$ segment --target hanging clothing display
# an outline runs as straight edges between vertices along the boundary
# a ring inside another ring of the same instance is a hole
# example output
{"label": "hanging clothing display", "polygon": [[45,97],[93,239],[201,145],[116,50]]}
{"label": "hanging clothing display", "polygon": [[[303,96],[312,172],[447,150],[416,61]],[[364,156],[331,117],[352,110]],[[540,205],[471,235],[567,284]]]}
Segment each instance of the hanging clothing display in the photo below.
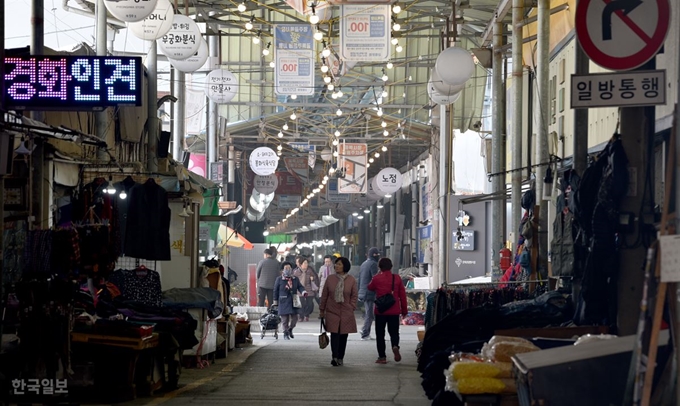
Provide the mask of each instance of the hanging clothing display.
{"label": "hanging clothing display", "polygon": [[[118,220],[121,238],[121,252],[125,254],[125,241],[127,221],[129,201],[131,201],[127,198],[116,198],[115,209],[116,215]],[[117,191],[123,192],[127,195],[129,195],[133,187],[137,185],[137,184],[131,176],[127,176],[123,181],[119,182],[114,185]]]}
{"label": "hanging clothing display", "polygon": [[144,183],[135,185],[130,189],[126,225],[125,239],[124,243],[126,256],[150,260],[171,260],[170,234],[169,232],[171,216],[171,211],[168,204],[167,192],[151,178]]}
{"label": "hanging clothing display", "polygon": [[146,305],[159,307],[162,306],[162,294],[160,277],[158,272],[142,267],[132,270],[119,269],[113,272],[107,281],[119,289],[121,297],[125,300],[142,303]]}

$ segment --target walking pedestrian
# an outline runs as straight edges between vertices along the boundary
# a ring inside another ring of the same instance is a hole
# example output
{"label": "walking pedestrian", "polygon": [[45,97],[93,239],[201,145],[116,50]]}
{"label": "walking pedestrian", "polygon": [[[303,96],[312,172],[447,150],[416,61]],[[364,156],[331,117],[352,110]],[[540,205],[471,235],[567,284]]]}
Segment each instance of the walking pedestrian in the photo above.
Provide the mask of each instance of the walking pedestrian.
{"label": "walking pedestrian", "polygon": [[324,264],[320,268],[318,275],[319,283],[319,291],[315,298],[316,298],[317,304],[320,304],[321,293],[323,292],[323,288],[328,276],[334,273],[333,265],[333,261],[334,257],[330,255],[326,255],[324,258]]}
{"label": "walking pedestrian", "polygon": [[265,306],[265,298],[270,307],[273,302],[273,293],[275,281],[280,274],[280,263],[272,257],[275,254],[269,249],[264,249],[264,259],[259,262],[256,269],[258,296],[258,306],[262,307]]}
{"label": "walking pedestrian", "polygon": [[273,306],[278,306],[278,313],[281,318],[284,336],[284,340],[288,340],[294,337],[293,330],[296,326],[298,319],[298,313],[303,309],[294,307],[294,295],[297,294],[300,298],[306,296],[307,294],[299,279],[293,275],[293,265],[287,261],[282,264],[282,275],[278,277],[275,282],[273,296],[274,294]]}
{"label": "walking pedestrian", "polygon": [[376,306],[375,313],[375,323],[376,341],[378,356],[376,363],[381,364],[387,364],[386,354],[385,333],[386,325],[390,336],[391,346],[395,362],[399,362],[401,358],[399,343],[400,339],[399,334],[399,326],[400,322],[399,315],[406,316],[408,312],[406,294],[405,289],[400,277],[392,273],[393,264],[389,258],[381,258],[378,263],[380,273],[374,277],[368,286],[368,289],[376,293],[376,299],[390,293],[394,295],[395,303],[388,309],[381,313]]}
{"label": "walking pedestrian", "polygon": [[335,260],[334,271],[336,272],[327,279],[322,292],[319,317],[324,320],[326,329],[331,335],[330,339],[332,354],[331,366],[342,366],[346,350],[348,335],[357,332],[357,327],[354,315],[358,298],[358,289],[356,279],[348,274],[352,265],[347,258],[341,257]]}
{"label": "walking pedestrian", "polygon": [[308,296],[303,298],[302,301],[303,308],[301,313],[302,321],[309,321],[309,317],[314,310],[314,298],[319,290],[317,276],[316,274],[310,266],[307,258],[302,258],[300,261],[299,278],[301,283],[308,294]]}
{"label": "walking pedestrian", "polygon": [[361,332],[361,340],[370,340],[371,327],[374,320],[374,309],[375,293],[367,289],[369,284],[373,278],[378,272],[378,261],[381,255],[379,249],[375,247],[369,249],[367,260],[361,265],[359,279],[359,301],[364,302],[364,323]]}

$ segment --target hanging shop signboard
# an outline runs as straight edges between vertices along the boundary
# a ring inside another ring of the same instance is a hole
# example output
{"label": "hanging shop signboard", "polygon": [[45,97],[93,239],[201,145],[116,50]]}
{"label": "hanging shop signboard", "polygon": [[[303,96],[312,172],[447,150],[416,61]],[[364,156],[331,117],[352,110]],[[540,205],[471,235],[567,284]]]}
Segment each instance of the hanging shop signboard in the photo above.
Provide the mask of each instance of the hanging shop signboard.
{"label": "hanging shop signboard", "polygon": [[196,54],[201,44],[202,38],[200,29],[193,19],[183,15],[176,15],[172,23],[170,31],[165,35],[159,39],[158,44],[162,52],[170,59],[182,60],[190,57]]}
{"label": "hanging shop signboard", "polygon": [[425,221],[433,219],[433,208],[431,200],[429,183],[424,183],[421,188],[421,221]]}
{"label": "hanging shop signboard", "polygon": [[459,236],[457,230],[452,232],[453,249],[460,251],[475,251],[475,230],[461,230]]}
{"label": "hanging shop signboard", "polygon": [[209,99],[218,104],[225,104],[231,101],[235,96],[239,88],[238,81],[232,72],[225,69],[215,69],[208,74],[205,80],[205,92]]}
{"label": "hanging shop signboard", "polygon": [[155,8],[153,12],[141,21],[126,24],[135,36],[143,40],[152,41],[162,37],[168,33],[172,27],[175,15],[174,14],[174,10],[169,0],[158,0]]}
{"label": "hanging shop signboard", "polygon": [[275,192],[277,188],[279,183],[276,174],[271,174],[266,176],[256,175],[254,178],[254,189],[258,192],[263,194],[268,195]]}
{"label": "hanging shop signboard", "polygon": [[338,178],[338,193],[367,193],[367,144],[351,143],[343,143],[339,145],[338,168],[342,170],[342,176]]}
{"label": "hanging shop signboard", "polygon": [[432,225],[426,225],[428,226],[418,227],[417,230],[417,235],[416,254],[417,262],[421,264],[425,263],[429,263],[431,260],[431,255],[432,229]]}
{"label": "hanging shop signboard", "polygon": [[299,207],[301,203],[301,196],[285,195],[278,195],[278,203],[277,205],[279,209],[290,209]]}
{"label": "hanging shop signboard", "polygon": [[149,16],[154,10],[158,0],[105,0],[104,4],[106,8],[111,14],[113,16],[124,22],[137,22],[142,20]]}
{"label": "hanging shop signboard", "polygon": [[401,188],[403,180],[403,177],[399,170],[392,168],[384,168],[376,175],[375,180],[375,187],[381,192],[388,194],[393,194]]}
{"label": "hanging shop signboard", "polygon": [[4,66],[5,88],[3,98],[5,107],[11,107],[18,110],[56,109],[61,110],[100,110],[109,106],[124,105],[142,105],[142,92],[141,79],[143,74],[141,57],[99,56],[31,56],[29,57],[6,57]]}
{"label": "hanging shop signboard", "polygon": [[278,165],[279,158],[274,150],[267,147],[258,147],[249,155],[249,164],[252,171],[257,175],[265,176],[273,174],[275,172]]}
{"label": "hanging shop signboard", "polygon": [[604,68],[612,70],[630,70],[642,66],[656,55],[664,44],[670,23],[671,15],[669,0],[631,0],[604,1],[600,0],[580,0],[576,9],[575,20],[576,35],[583,50],[593,62]]}
{"label": "hanging shop signboard", "polygon": [[390,26],[391,10],[389,5],[373,5],[342,5],[340,22],[341,58],[346,61],[364,61],[369,62],[388,61],[390,54],[391,31]]}
{"label": "hanging shop signboard", "polygon": [[275,61],[275,92],[279,95],[301,95],[310,96],[314,94],[314,48],[313,29],[310,24],[277,24],[274,29]]}
{"label": "hanging shop signboard", "polygon": [[583,75],[571,75],[571,108],[610,107],[624,107],[662,105],[666,105],[666,70],[652,70],[650,71],[637,71],[614,73],[607,73]]}
{"label": "hanging shop signboard", "polygon": [[320,215],[327,214],[328,212],[328,207],[325,207],[324,201],[323,201],[321,197],[316,197],[316,196],[310,199],[309,212],[309,213],[315,215]]}
{"label": "hanging shop signboard", "polygon": [[338,192],[338,179],[329,179],[326,188],[326,198],[327,202],[332,203],[350,203],[350,195],[348,194]]}
{"label": "hanging shop signboard", "polygon": [[178,60],[170,58],[167,58],[173,67],[183,72],[187,73],[191,73],[197,71],[205,66],[207,60],[209,56],[209,50],[207,42],[201,37],[199,48],[197,52],[193,55],[188,58],[182,60]]}

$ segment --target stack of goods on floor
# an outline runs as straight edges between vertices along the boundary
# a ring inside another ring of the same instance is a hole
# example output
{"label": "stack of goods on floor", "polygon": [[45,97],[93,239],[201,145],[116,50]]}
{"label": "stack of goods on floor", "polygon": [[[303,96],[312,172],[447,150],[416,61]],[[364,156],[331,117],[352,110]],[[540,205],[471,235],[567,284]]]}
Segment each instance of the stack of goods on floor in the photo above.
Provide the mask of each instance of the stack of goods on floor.
{"label": "stack of goods on floor", "polygon": [[481,354],[455,353],[448,358],[451,363],[446,374],[446,390],[456,393],[462,397],[466,395],[495,394],[516,394],[517,390],[512,372],[512,357],[517,354],[541,350],[529,341],[521,338],[498,336],[494,336],[489,342],[484,345]]}

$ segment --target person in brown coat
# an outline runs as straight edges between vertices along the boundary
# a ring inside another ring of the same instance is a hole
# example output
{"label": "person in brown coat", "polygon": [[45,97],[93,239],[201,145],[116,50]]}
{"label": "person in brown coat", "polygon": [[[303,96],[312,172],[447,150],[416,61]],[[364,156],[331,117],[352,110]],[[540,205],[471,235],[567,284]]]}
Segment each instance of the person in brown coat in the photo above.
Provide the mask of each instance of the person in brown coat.
{"label": "person in brown coat", "polygon": [[335,274],[329,276],[321,293],[320,313],[319,317],[323,319],[327,331],[332,334],[330,340],[332,352],[331,366],[342,366],[349,334],[358,332],[354,314],[358,299],[358,286],[354,277],[348,274],[351,268],[351,262],[343,256],[335,260],[334,270]]}

